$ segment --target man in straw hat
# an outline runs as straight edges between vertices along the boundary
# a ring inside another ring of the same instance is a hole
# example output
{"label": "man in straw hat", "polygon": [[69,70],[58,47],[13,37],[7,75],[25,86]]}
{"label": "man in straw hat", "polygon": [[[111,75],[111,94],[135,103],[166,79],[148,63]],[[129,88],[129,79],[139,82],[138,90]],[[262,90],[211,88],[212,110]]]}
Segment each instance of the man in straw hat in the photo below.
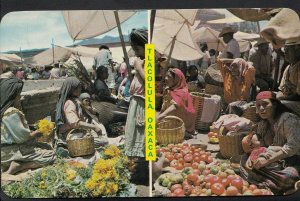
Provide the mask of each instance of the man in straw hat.
{"label": "man in straw hat", "polygon": [[253,64],[256,70],[256,74],[255,76],[256,80],[256,84],[260,89],[262,91],[266,91],[270,89],[273,85],[272,72],[272,66],[273,68],[272,61],[272,56],[269,47],[269,42],[268,42],[262,38],[259,38],[254,46],[255,47],[257,47],[251,55],[250,53],[249,59]]}
{"label": "man in straw hat", "polygon": [[224,42],[227,44],[223,52],[220,56],[220,58],[228,58],[232,59],[239,58],[240,56],[240,50],[238,42],[233,38],[233,34],[237,31],[234,30],[230,27],[224,27],[220,33],[219,36],[220,39],[222,37]]}
{"label": "man in straw hat", "polygon": [[280,91],[277,95],[277,98],[287,100],[294,100],[299,101],[300,99],[300,37],[296,38],[286,39],[284,50],[285,50],[285,56],[286,60],[291,64],[285,69],[283,76],[283,78],[281,82],[279,87]]}

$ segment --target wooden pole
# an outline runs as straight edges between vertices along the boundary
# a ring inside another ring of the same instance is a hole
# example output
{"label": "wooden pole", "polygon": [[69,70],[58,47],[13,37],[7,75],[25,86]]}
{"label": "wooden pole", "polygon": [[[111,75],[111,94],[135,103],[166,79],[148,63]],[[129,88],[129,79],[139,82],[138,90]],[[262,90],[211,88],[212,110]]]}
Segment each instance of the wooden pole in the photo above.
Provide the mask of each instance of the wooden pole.
{"label": "wooden pole", "polygon": [[175,35],[172,40],[171,48],[170,49],[167,61],[167,64],[168,66],[171,59],[171,56],[174,48],[176,37]]}
{"label": "wooden pole", "polygon": [[118,15],[118,11],[114,11],[115,18],[117,23],[118,31],[121,42],[123,52],[125,60],[126,66],[127,66],[129,79],[132,80],[131,69],[131,67],[129,63],[129,60],[127,52],[125,45],[125,44],[121,28],[120,23],[119,17]]}
{"label": "wooden pole", "polygon": [[155,20],[156,10],[151,10],[150,23],[150,43],[152,40],[154,28],[154,26]]}
{"label": "wooden pole", "polygon": [[52,50],[53,60],[52,64],[54,64],[54,41],[52,37],[52,45],[51,43],[52,47]]}

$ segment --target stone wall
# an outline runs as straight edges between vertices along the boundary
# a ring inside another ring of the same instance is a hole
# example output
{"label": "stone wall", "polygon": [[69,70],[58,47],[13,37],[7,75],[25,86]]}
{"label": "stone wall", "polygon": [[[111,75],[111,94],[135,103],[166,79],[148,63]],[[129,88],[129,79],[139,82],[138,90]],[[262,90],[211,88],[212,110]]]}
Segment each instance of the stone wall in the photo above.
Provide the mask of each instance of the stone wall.
{"label": "stone wall", "polygon": [[53,79],[49,80],[26,80],[24,81],[23,92],[34,90],[38,90],[45,89],[51,87],[58,87],[60,88],[62,86],[64,79]]}
{"label": "stone wall", "polygon": [[22,97],[22,105],[23,111],[27,120],[29,124],[32,124],[39,120],[44,118],[48,116],[50,116],[54,117],[54,114],[59,93],[60,87],[49,87],[47,88],[25,91],[21,93]]}

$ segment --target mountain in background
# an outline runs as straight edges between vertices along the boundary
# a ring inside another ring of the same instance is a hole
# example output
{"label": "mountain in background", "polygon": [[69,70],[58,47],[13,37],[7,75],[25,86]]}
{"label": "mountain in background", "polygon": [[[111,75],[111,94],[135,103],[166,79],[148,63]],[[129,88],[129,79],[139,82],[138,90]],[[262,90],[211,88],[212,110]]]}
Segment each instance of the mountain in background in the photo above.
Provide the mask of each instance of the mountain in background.
{"label": "mountain in background", "polygon": [[[100,44],[115,43],[119,43],[120,41],[120,39],[117,35],[116,37],[110,36],[106,36],[100,39],[97,38],[85,39],[79,42],[74,44],[75,45],[86,46],[96,44]],[[129,42],[129,36],[127,35],[123,35],[125,43],[128,42]]]}

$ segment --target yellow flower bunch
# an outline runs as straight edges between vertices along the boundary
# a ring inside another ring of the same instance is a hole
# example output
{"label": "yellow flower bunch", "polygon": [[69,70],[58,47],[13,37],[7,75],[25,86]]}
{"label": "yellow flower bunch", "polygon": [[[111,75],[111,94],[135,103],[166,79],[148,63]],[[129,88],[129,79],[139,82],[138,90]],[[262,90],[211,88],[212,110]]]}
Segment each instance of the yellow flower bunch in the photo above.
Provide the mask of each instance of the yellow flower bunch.
{"label": "yellow flower bunch", "polygon": [[43,169],[41,172],[41,177],[43,178],[47,177],[45,176],[47,175],[45,170]]}
{"label": "yellow flower bunch", "polygon": [[67,180],[72,181],[76,178],[77,172],[74,170],[69,168],[69,169],[66,170],[67,178]]}
{"label": "yellow flower bunch", "polygon": [[37,128],[39,132],[40,132],[45,136],[50,135],[52,131],[54,128],[54,123],[47,120],[48,119],[42,119],[44,120],[39,120],[37,124]]}
{"label": "yellow flower bunch", "polygon": [[46,185],[44,181],[41,181],[39,184],[39,188],[41,189],[45,189],[46,187]]}
{"label": "yellow flower bunch", "polygon": [[118,147],[114,145],[110,145],[104,152],[105,155],[113,158],[115,157],[119,157],[121,152]]}

